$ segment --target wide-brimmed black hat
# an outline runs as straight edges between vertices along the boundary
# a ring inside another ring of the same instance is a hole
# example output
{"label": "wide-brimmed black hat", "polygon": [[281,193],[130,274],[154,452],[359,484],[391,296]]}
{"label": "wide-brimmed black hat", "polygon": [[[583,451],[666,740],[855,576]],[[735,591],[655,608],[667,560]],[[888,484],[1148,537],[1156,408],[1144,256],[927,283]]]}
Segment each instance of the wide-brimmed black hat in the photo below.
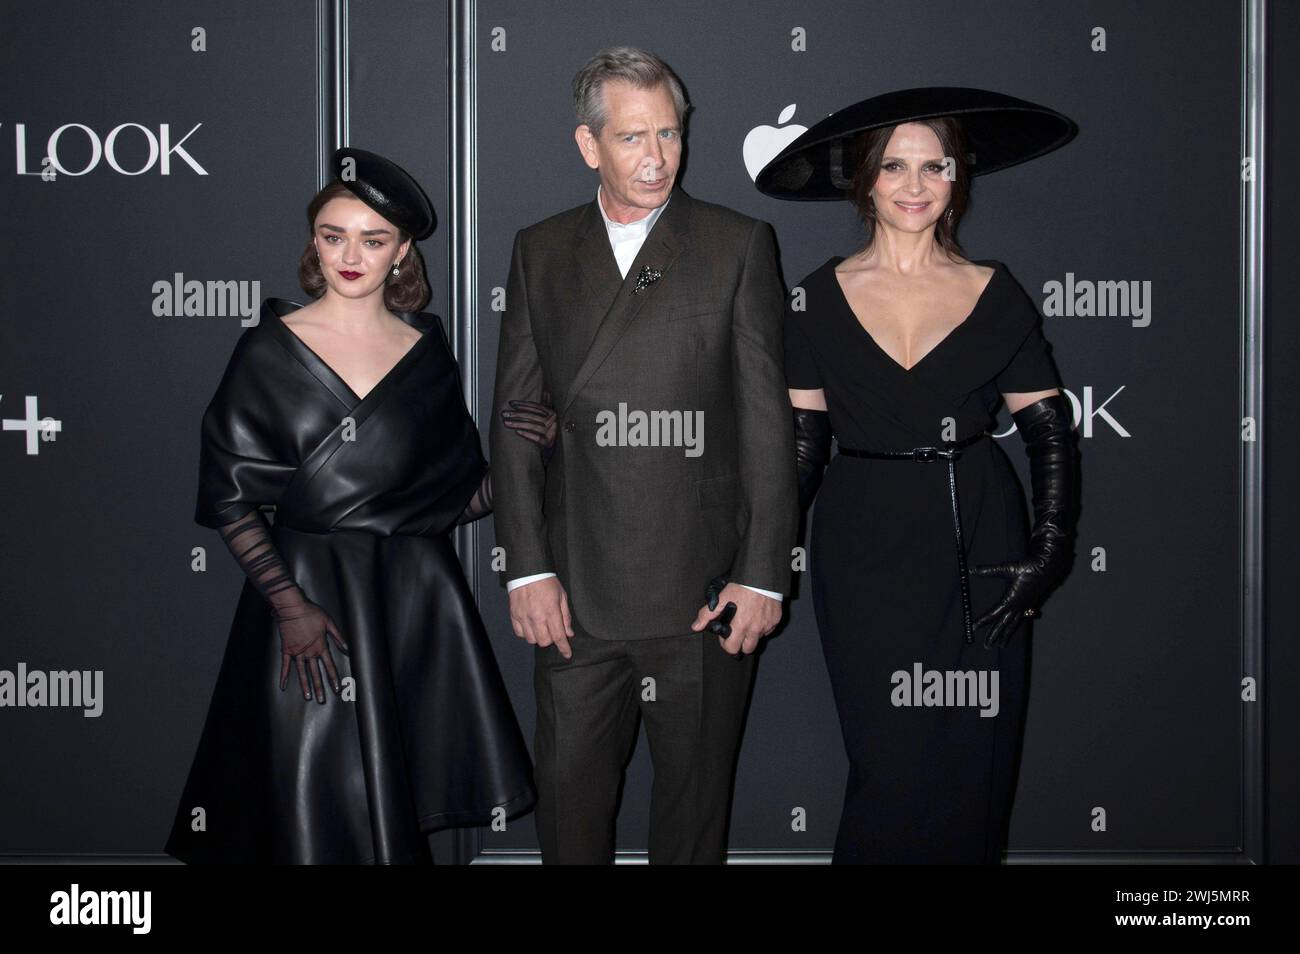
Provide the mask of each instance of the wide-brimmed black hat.
{"label": "wide-brimmed black hat", "polygon": [[1079,132],[1076,124],[1064,115],[1043,106],[1000,93],[968,87],[921,87],[888,92],[839,110],[801,134],[759,172],[754,183],[760,191],[775,198],[797,200],[830,200],[848,198],[849,183],[856,168],[853,139],[864,130],[945,116],[959,119],[966,137],[970,175],[979,175],[1004,169],[1048,153],[1069,142]]}
{"label": "wide-brimmed black hat", "polygon": [[[433,231],[434,215],[432,206],[414,178],[394,163],[378,154],[357,148],[343,147],[335,151],[332,158],[335,177],[356,196],[385,218],[405,231],[416,239],[423,239]],[[354,159],[354,175],[342,176],[344,159]]]}

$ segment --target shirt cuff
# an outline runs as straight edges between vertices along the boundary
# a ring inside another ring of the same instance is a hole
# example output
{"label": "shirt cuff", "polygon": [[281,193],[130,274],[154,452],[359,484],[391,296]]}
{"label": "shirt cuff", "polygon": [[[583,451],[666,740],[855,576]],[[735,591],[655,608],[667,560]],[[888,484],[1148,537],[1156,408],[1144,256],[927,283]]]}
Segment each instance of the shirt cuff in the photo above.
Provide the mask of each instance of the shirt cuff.
{"label": "shirt cuff", "polygon": [[783,595],[779,593],[758,588],[746,585],[747,584],[737,584],[746,588],[762,594],[779,602],[783,602]]}
{"label": "shirt cuff", "polygon": [[553,572],[547,572],[514,579],[507,582],[507,592],[511,591],[518,587],[546,578],[558,575]]}

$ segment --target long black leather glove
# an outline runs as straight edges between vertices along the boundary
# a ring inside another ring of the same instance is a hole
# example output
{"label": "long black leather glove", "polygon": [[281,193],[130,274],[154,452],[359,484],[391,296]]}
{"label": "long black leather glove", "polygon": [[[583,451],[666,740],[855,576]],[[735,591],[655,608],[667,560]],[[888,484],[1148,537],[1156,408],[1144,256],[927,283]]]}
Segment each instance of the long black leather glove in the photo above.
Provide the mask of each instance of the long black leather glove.
{"label": "long black leather glove", "polygon": [[829,460],[832,435],[828,412],[794,407],[793,412],[798,478],[799,501],[801,513],[807,510],[816,494],[822,480],[825,467]]}
{"label": "long black leather glove", "polygon": [[248,578],[270,605],[281,638],[282,658],[280,689],[285,690],[291,661],[296,665],[304,699],[311,700],[313,683],[318,703],[325,703],[325,695],[318,663],[324,666],[332,688],[338,695],[341,685],[326,637],[331,637],[343,652],[348,653],[348,647],[335,623],[325,610],[310,601],[293,579],[271,539],[267,522],[258,510],[253,510],[242,518],[219,528],[221,536]]}
{"label": "long black leather glove", "polygon": [[984,646],[1005,646],[1025,618],[1036,616],[1044,597],[1063,578],[1072,555],[1077,495],[1075,442],[1070,405],[1064,395],[1058,394],[1033,403],[1012,415],[1025,443],[1030,467],[1035,522],[1030,537],[1030,553],[1025,560],[971,567],[970,573],[983,577],[1003,577],[1012,581],[1003,598],[991,611],[978,619],[973,626],[992,625]]}
{"label": "long black leather glove", "polygon": [[[557,416],[550,404],[550,395],[543,390],[542,403],[518,400],[509,401],[512,410],[502,410],[501,415],[506,427],[514,430],[517,435],[538,445],[541,449],[543,464],[548,464],[553,453],[557,431]],[[484,476],[470,503],[456,521],[458,526],[479,519],[492,511],[492,495],[491,474],[490,469]]]}

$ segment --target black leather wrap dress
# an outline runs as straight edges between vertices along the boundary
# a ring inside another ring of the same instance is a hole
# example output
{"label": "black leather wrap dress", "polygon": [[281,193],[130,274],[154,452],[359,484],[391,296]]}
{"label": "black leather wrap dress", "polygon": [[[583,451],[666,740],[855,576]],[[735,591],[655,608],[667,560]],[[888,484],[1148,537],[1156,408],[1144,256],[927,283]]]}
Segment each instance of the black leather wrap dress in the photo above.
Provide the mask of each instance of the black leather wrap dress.
{"label": "black leather wrap dress", "polygon": [[399,314],[424,335],[363,400],[280,319],[300,305],[268,298],[258,323],[243,334],[204,417],[196,522],[215,529],[265,504],[275,506],[272,540],[304,594],[337,622],[351,652],[330,645],[346,693],[326,692],[325,704],[305,700],[292,669],[286,690],[280,690],[281,644],[269,606],[252,584],[245,581],[205,724],[165,850],[186,862],[340,863],[418,863],[430,861],[425,832],[452,826],[482,825],[529,810],[534,800],[530,758],[449,533],[487,472],[476,428],[465,407],[458,370],[436,315]]}

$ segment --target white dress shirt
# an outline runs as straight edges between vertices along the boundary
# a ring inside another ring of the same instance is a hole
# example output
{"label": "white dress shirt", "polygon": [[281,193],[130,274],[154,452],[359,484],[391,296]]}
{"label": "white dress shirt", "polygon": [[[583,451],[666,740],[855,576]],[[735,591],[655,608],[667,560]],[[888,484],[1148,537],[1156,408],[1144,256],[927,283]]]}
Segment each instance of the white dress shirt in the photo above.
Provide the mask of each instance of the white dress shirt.
{"label": "white dress shirt", "polygon": [[[671,197],[647,215],[631,223],[619,223],[611,220],[605,211],[601,199],[601,190],[598,185],[597,201],[621,276],[625,278],[644,241]],[[554,576],[555,572],[544,572],[507,581],[508,591],[538,580]],[[783,598],[782,594],[742,584],[738,584],[780,602]]]}
{"label": "white dress shirt", "polygon": [[661,213],[671,199],[671,192],[668,200],[642,218],[630,223],[619,223],[611,220],[605,211],[601,199],[601,189],[598,185],[597,204],[605,224],[613,252],[621,274],[625,278],[630,267],[650,231]]}

